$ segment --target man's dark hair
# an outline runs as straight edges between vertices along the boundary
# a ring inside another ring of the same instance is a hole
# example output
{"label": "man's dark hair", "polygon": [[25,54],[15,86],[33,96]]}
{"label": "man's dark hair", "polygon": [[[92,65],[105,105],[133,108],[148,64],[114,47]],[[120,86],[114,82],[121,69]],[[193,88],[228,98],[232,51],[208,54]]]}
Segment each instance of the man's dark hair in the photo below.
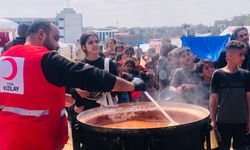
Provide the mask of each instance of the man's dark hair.
{"label": "man's dark hair", "polygon": [[19,24],[17,30],[17,34],[18,32],[19,37],[26,37],[29,26],[30,25],[24,24]]}
{"label": "man's dark hair", "polygon": [[183,46],[179,48],[178,47],[178,51],[177,55],[180,56],[185,52],[188,51],[186,52],[191,52],[191,49],[188,47]]}
{"label": "man's dark hair", "polygon": [[167,57],[169,52],[173,50],[174,48],[172,44],[170,43],[166,43],[168,44],[163,44],[160,49],[160,55],[163,56]]}
{"label": "man's dark hair", "polygon": [[238,32],[242,31],[243,30],[247,31],[248,33],[248,29],[245,27],[239,27],[235,28],[235,29],[233,33],[232,32],[231,40],[235,40],[238,39]]}
{"label": "man's dark hair", "polygon": [[45,32],[46,33],[48,34],[51,28],[51,22],[49,20],[43,19],[36,19],[38,20],[34,20],[29,27],[29,28],[27,32],[27,36],[31,35],[32,34],[36,33],[41,29],[43,29]]}
{"label": "man's dark hair", "polygon": [[243,42],[236,40],[231,40],[233,41],[229,41],[226,46],[226,51],[238,50],[241,49],[246,48],[245,42],[244,44]]}

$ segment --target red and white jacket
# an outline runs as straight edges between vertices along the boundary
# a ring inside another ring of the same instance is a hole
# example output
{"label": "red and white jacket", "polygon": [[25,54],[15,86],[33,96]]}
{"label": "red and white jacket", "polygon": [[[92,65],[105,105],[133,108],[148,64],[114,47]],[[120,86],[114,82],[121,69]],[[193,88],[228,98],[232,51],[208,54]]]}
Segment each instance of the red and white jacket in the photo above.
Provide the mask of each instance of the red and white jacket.
{"label": "red and white jacket", "polygon": [[43,55],[49,52],[48,48],[29,45],[20,45],[11,48],[2,55],[0,55],[0,150],[53,150],[62,149],[68,139],[67,124],[64,107],[65,105],[65,87],[58,87],[48,82],[43,73],[41,66],[41,62]]}

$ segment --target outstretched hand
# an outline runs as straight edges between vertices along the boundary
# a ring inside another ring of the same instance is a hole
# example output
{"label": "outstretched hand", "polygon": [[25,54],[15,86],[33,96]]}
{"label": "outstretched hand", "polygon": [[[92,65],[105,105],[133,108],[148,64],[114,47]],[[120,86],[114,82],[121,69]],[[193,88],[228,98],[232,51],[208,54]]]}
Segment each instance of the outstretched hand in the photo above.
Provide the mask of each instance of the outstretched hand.
{"label": "outstretched hand", "polygon": [[78,88],[77,87],[76,91],[78,95],[82,98],[89,96],[90,93],[86,91],[82,90]]}
{"label": "outstretched hand", "polygon": [[145,91],[146,89],[146,85],[144,81],[142,79],[138,78],[134,78],[132,81],[132,83],[133,83],[135,88],[134,91]]}

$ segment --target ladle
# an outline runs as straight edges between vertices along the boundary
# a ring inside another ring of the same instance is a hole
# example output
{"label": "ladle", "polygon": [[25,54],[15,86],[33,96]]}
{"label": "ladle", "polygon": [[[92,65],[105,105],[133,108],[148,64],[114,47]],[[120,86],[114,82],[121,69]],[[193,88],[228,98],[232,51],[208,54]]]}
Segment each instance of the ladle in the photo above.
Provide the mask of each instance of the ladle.
{"label": "ladle", "polygon": [[169,114],[165,111],[164,110],[156,101],[146,90],[145,92],[144,92],[146,96],[150,99],[151,103],[152,101],[153,103],[160,111],[165,117],[168,121],[169,123],[170,121],[169,125],[176,125],[180,124],[176,122],[168,115]]}

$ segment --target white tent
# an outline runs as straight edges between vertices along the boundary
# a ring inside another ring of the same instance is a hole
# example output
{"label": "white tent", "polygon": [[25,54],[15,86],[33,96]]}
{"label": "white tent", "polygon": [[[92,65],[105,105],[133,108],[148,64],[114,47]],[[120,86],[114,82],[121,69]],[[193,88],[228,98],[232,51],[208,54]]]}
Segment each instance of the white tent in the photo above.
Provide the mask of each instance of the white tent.
{"label": "white tent", "polygon": [[18,24],[10,20],[6,19],[2,19],[4,18],[0,19],[0,32],[9,32],[9,34],[10,40],[14,39],[16,37],[16,33]]}
{"label": "white tent", "polygon": [[17,23],[10,20],[1,18],[0,21],[0,29],[4,29],[15,28],[16,29],[18,25]]}

